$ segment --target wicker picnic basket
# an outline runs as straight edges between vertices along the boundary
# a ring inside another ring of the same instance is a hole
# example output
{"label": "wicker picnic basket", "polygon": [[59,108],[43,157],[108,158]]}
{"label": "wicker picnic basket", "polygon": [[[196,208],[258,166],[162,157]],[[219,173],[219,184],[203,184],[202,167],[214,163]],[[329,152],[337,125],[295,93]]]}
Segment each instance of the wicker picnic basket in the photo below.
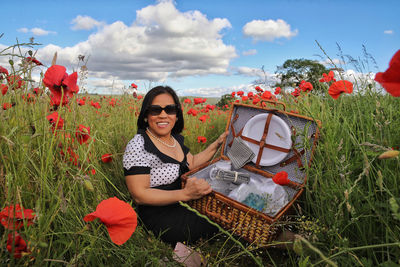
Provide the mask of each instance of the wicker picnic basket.
{"label": "wicker picnic basket", "polygon": [[[291,182],[284,187],[288,197],[288,203],[282,207],[272,216],[254,209],[215,190],[201,199],[189,201],[188,205],[205,215],[225,229],[249,242],[259,246],[264,246],[270,243],[279,231],[277,225],[280,218],[287,213],[289,209],[302,193],[306,180],[305,165],[310,164],[319,135],[320,121],[287,111],[284,103],[267,101],[272,107],[264,107],[268,105],[255,106],[237,103],[233,104],[230,110],[230,119],[227,124],[226,129],[229,133],[224,142],[221,151],[221,156],[182,175],[183,185],[188,177],[210,179],[210,170],[220,161],[231,160],[227,155],[235,138],[240,137],[244,140],[257,146],[259,150],[255,158],[236,171],[249,174],[253,177],[265,181],[272,178],[277,172],[286,171]],[[272,115],[278,116],[290,129],[291,144],[289,149],[266,143],[268,132],[273,135],[274,131],[270,123]],[[243,130],[248,122],[259,113],[267,117],[261,139],[255,140],[243,135]],[[262,166],[261,159],[269,149],[283,152],[284,158],[274,165]]]}

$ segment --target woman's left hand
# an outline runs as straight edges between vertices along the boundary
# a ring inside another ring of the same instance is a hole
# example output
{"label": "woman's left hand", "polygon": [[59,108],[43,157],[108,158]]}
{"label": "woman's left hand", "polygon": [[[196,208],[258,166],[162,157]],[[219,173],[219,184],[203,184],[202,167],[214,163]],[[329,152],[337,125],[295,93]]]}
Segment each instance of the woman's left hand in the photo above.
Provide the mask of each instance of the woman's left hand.
{"label": "woman's left hand", "polygon": [[222,133],[215,142],[217,148],[221,145],[226,137],[229,133],[229,131],[225,131],[227,132]]}

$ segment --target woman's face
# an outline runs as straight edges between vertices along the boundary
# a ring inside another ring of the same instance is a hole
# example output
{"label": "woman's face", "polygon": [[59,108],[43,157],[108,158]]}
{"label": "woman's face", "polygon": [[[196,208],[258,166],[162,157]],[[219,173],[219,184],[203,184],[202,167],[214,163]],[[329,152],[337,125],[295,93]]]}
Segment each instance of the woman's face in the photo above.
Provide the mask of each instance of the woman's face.
{"label": "woman's face", "polygon": [[[177,114],[168,114],[163,109],[159,115],[150,115],[152,114],[147,115],[148,122],[150,131],[158,136],[166,136],[170,134],[174,126],[177,119]],[[154,98],[151,104],[153,106],[159,106],[163,108],[169,105],[175,105],[174,98],[169,94],[165,93],[159,95]]]}

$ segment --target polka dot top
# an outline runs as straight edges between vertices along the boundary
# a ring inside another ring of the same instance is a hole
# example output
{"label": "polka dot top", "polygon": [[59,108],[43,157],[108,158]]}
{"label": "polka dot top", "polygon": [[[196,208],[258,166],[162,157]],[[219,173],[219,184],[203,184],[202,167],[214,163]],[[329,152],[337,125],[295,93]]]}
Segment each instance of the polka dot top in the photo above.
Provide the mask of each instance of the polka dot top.
{"label": "polka dot top", "polygon": [[173,158],[159,151],[147,134],[146,134],[144,130],[138,130],[138,132],[130,141],[127,145],[125,151],[123,158],[123,167],[125,176],[129,175],[144,174],[150,174],[150,187],[154,187],[162,185],[170,184],[180,177],[184,173],[188,171],[187,154],[189,150],[184,144],[184,137],[178,134],[178,135],[173,134],[173,136],[181,147],[184,153],[184,159],[180,162]]}

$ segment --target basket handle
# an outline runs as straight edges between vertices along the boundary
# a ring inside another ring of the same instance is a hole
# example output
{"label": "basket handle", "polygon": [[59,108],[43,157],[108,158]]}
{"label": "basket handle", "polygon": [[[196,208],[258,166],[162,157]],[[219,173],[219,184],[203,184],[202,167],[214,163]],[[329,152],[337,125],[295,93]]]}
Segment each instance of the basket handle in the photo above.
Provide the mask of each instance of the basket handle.
{"label": "basket handle", "polygon": [[283,106],[283,111],[286,111],[286,107],[285,103],[279,101],[275,101],[266,99],[262,99],[264,100],[261,100],[261,102],[268,102],[275,105],[279,104]]}
{"label": "basket handle", "polygon": [[[219,220],[227,224],[231,224],[233,220],[233,213],[229,220],[223,217],[222,215],[215,212],[210,211],[209,208],[209,207],[211,203],[211,197],[208,198],[210,199],[208,199],[205,211],[206,214]],[[219,198],[217,194],[214,193],[215,198]]]}

